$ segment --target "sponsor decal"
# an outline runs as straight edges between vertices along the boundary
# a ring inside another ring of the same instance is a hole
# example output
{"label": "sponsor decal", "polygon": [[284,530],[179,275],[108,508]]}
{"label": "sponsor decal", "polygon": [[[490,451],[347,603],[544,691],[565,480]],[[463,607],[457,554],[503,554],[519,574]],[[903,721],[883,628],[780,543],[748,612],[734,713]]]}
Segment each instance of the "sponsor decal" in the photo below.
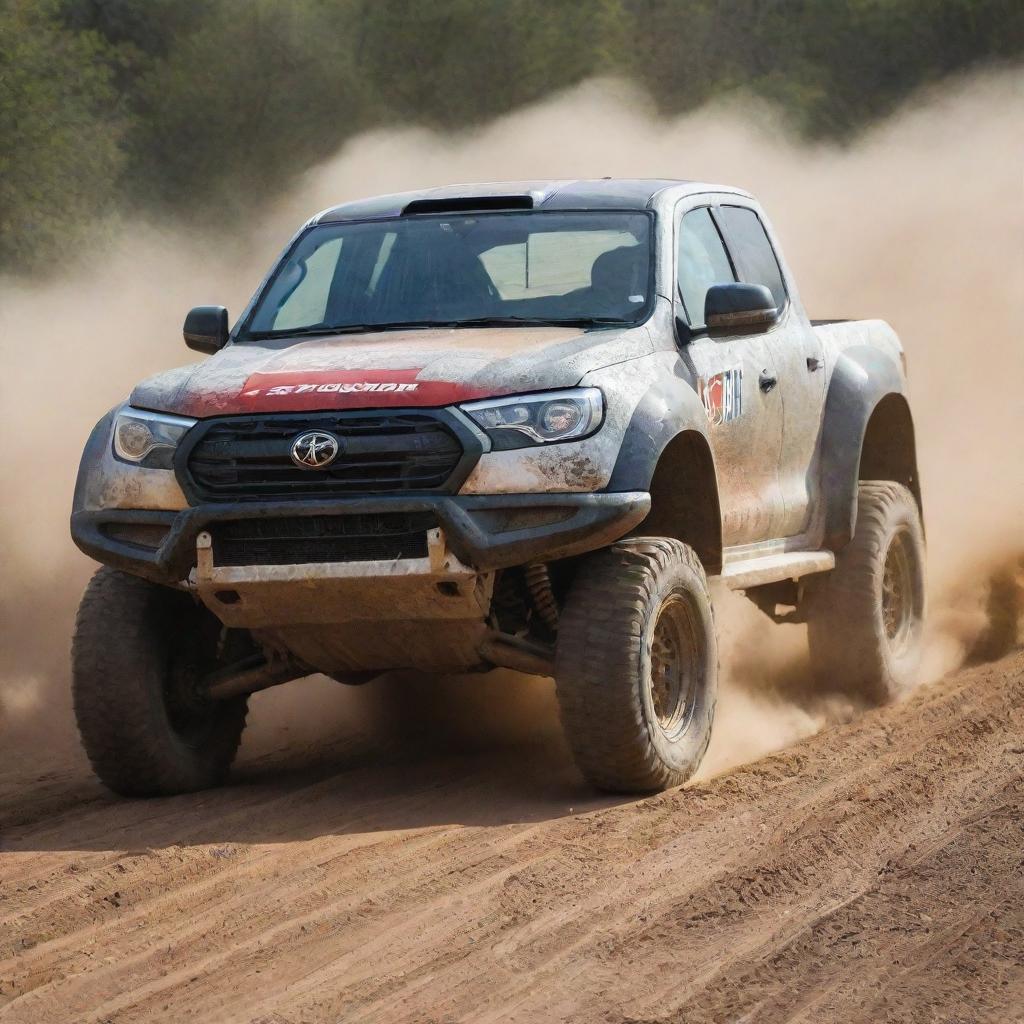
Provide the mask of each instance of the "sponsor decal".
{"label": "sponsor decal", "polygon": [[254,373],[245,381],[237,400],[240,407],[246,410],[268,409],[303,410],[357,408],[411,405],[416,406],[437,406],[489,396],[493,393],[452,381],[422,380],[417,377],[423,369],[300,370]]}
{"label": "sponsor decal", "polygon": [[714,425],[720,425],[736,419],[742,415],[742,367],[735,367],[706,378],[702,377],[698,378],[698,393],[710,421]]}
{"label": "sponsor decal", "polygon": [[321,384],[309,383],[277,385],[264,389],[257,388],[243,392],[244,397],[254,397],[264,393],[270,397],[294,394],[298,395],[313,392],[322,394],[337,393],[345,394],[367,392],[406,392],[415,391],[419,386],[418,382],[381,382],[369,381],[337,382]]}

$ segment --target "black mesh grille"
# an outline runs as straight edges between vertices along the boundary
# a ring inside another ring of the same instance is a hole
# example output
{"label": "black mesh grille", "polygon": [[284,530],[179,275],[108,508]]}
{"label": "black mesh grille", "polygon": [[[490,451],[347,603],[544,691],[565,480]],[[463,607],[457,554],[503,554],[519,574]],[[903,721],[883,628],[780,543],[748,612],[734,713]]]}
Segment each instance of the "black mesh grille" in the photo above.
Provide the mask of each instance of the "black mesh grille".
{"label": "black mesh grille", "polygon": [[[208,425],[188,456],[187,467],[195,493],[203,500],[236,500],[440,490],[463,459],[463,447],[453,432],[438,419],[425,414],[405,413],[342,417],[279,416],[221,421]],[[321,469],[299,468],[291,459],[292,442],[302,433],[315,429],[333,434],[339,441],[340,451],[333,463]]]}
{"label": "black mesh grille", "polygon": [[414,512],[329,516],[286,517],[229,521],[211,526],[214,562],[221,566],[275,565],[418,558],[427,556],[427,531],[437,526],[437,519],[430,512]]}

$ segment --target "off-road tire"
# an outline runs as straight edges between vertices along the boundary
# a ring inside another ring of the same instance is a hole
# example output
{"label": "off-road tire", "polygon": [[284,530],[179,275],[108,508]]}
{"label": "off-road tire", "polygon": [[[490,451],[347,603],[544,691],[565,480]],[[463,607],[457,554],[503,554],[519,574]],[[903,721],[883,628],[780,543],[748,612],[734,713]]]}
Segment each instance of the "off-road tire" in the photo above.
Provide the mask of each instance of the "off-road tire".
{"label": "off-road tire", "polygon": [[[564,731],[578,767],[591,785],[614,792],[654,792],[686,782],[698,768],[709,743],[717,693],[718,655],[711,601],[705,573],[694,551],[677,540],[664,538],[637,538],[623,541],[588,557],[579,568],[560,615],[555,662],[556,688]],[[685,698],[671,702],[669,677],[681,682],[673,688]],[[682,663],[685,669],[670,674],[663,666]],[[678,710],[678,721],[669,713]]]}
{"label": "off-road tire", "polygon": [[918,681],[925,610],[925,543],[919,510],[913,495],[904,485],[885,481],[865,481],[859,485],[856,527],[853,538],[837,555],[835,570],[814,579],[808,590],[808,634],[811,662],[820,687],[824,691],[841,693],[867,705],[881,705],[898,699],[910,691]]}
{"label": "off-road tire", "polygon": [[217,622],[185,594],[109,568],[100,568],[89,582],[79,607],[72,649],[72,685],[74,708],[81,739],[96,774],[108,788],[124,796],[155,796],[189,792],[217,785],[224,780],[241,740],[247,709],[247,697],[183,706],[180,700],[182,678],[196,678],[211,667],[215,657]]}

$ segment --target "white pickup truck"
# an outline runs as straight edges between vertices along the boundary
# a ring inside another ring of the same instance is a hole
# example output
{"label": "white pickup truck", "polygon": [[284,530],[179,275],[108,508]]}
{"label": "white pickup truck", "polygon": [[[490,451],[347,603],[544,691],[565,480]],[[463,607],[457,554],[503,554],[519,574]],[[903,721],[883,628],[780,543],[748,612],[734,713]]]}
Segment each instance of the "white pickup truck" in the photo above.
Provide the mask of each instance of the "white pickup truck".
{"label": "white pickup truck", "polygon": [[768,220],[752,196],[730,187],[681,181],[604,179],[453,186],[344,204],[316,215],[298,232],[231,330],[224,307],[198,307],[185,319],[185,342],[211,358],[148,380],[99,422],[86,446],[74,500],[72,535],[81,549],[102,563],[82,601],[73,650],[74,703],[84,744],[99,777],[119,794],[168,794],[217,784],[225,775],[241,738],[249,693],[315,672],[358,684],[392,668],[467,673],[502,666],[554,678],[568,740],[585,777],[609,791],[649,791],[684,782],[698,767],[711,734],[719,658],[707,577],[717,576],[778,621],[805,621],[820,685],[873,703],[891,699],[915,681],[924,612],[924,544],[914,436],[900,340],[884,322],[809,322]]}

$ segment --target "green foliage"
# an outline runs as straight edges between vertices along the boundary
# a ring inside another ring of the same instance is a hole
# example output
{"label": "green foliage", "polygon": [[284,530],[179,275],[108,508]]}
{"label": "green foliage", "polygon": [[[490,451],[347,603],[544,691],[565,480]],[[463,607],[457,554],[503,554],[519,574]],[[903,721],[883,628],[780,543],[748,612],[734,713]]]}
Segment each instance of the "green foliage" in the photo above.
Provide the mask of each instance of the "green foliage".
{"label": "green foliage", "polygon": [[357,73],[355,5],[314,0],[221,0],[199,24],[180,32],[170,52],[152,62],[135,84],[134,103],[141,123],[132,140],[131,161],[138,202],[157,201],[206,214],[215,209],[228,218],[334,150],[344,138],[367,126],[372,102]]}
{"label": "green foliage", "polygon": [[453,130],[476,123],[576,83],[589,75],[626,68],[622,58],[622,27],[626,17],[625,5],[615,0],[581,3],[569,0],[450,0],[444,3],[415,5],[391,0],[366,5],[365,17],[361,21],[361,62],[371,89],[381,102],[381,113],[387,120],[413,120]]}
{"label": "green foliage", "polygon": [[1019,0],[440,0],[425,4],[401,0],[0,0],[0,270],[32,271],[75,249],[75,236],[117,203],[211,222],[236,220],[249,204],[273,193],[361,129],[411,122],[459,131],[595,75],[626,75],[644,84],[662,111],[677,114],[723,94],[742,90],[780,104],[796,129],[811,137],[844,139],[896,108],[914,89],[983,62],[1020,60],[1024,52],[1024,4]]}
{"label": "green foliage", "polygon": [[629,5],[637,14],[632,74],[646,84],[664,112],[678,112],[715,95],[741,88],[780,104],[798,129],[811,137],[845,138],[890,112],[914,90],[944,76],[985,62],[1020,60],[1024,53],[1024,5],[1018,0],[771,0],[634,0]]}
{"label": "green foliage", "polygon": [[118,97],[112,85],[117,56],[98,33],[68,31],[55,18],[56,0],[2,0],[0,7],[0,267],[27,274],[61,259],[96,215],[110,208],[116,195],[118,175],[125,159],[122,148],[125,124]]}

